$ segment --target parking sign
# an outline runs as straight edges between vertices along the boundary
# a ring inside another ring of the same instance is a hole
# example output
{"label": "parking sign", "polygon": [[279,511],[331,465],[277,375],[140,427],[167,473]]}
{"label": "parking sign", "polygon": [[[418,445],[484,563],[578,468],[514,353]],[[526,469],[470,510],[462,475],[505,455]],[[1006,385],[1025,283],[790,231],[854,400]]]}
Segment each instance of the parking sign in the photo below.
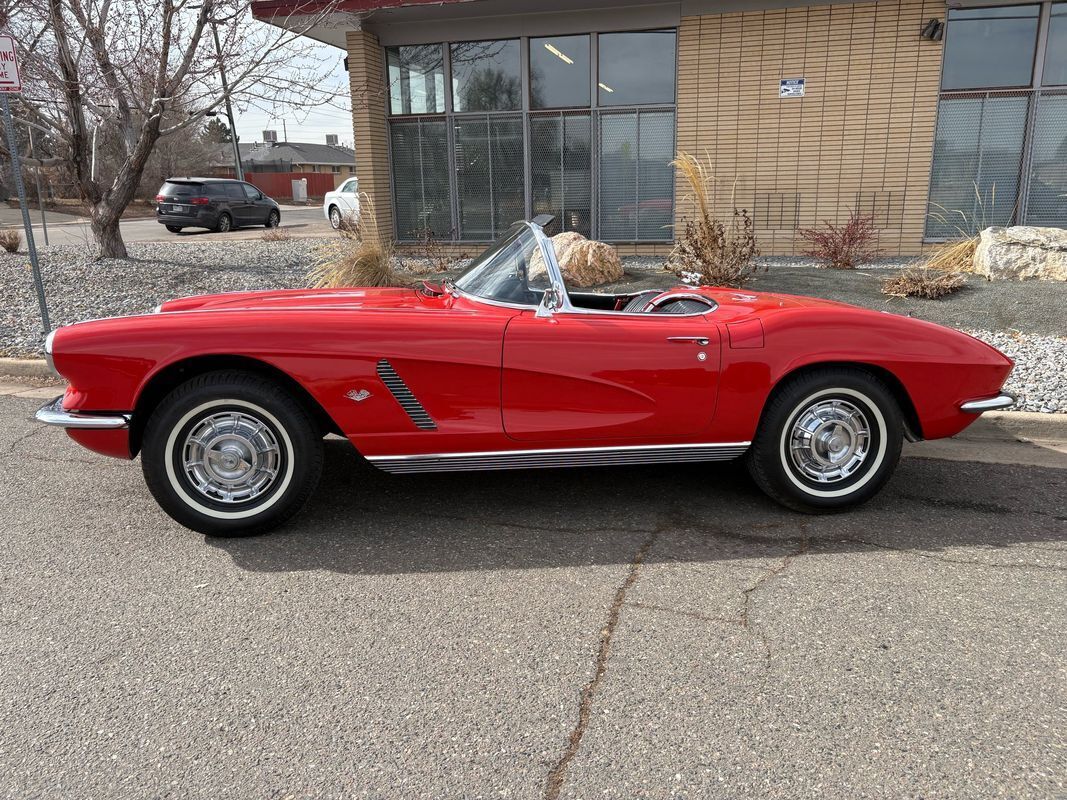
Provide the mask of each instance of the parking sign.
{"label": "parking sign", "polygon": [[21,92],[21,82],[18,67],[15,40],[10,35],[0,35],[0,92],[11,93]]}

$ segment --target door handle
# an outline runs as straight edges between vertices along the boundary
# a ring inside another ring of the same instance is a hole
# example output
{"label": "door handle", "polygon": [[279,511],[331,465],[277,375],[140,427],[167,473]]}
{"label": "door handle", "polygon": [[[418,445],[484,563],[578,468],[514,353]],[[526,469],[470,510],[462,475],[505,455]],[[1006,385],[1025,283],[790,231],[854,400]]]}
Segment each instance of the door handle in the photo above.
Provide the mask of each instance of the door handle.
{"label": "door handle", "polygon": [[708,337],[704,336],[673,336],[671,337],[667,337],[667,341],[674,343],[694,343],[700,346],[707,346],[710,341]]}

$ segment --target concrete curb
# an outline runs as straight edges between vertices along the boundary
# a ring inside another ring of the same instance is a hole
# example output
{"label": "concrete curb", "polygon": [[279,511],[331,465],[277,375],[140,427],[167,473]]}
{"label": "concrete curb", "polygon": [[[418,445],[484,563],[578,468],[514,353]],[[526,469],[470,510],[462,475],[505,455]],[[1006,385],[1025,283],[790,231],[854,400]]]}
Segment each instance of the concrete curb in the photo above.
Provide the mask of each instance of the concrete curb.
{"label": "concrete curb", "polygon": [[48,378],[59,380],[51,371],[44,359],[0,358],[0,375],[15,377]]}

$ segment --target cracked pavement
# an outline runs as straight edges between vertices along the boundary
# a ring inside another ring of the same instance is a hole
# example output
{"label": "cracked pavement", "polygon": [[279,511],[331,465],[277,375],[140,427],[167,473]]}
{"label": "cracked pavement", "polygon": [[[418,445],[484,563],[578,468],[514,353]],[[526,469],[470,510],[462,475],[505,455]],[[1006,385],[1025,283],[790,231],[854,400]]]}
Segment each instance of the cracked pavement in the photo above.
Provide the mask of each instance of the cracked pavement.
{"label": "cracked pavement", "polygon": [[407,798],[1063,797],[1067,786],[1067,468],[908,457],[883,495],[854,514],[805,517],[774,507],[730,464],[391,477],[368,467],[341,442],[328,443],[325,479],[308,510],[278,534],[246,540],[213,540],[184,530],[160,513],[143,485],[139,465],[98,457],[28,420],[40,399],[0,395],[0,642],[0,797]]}

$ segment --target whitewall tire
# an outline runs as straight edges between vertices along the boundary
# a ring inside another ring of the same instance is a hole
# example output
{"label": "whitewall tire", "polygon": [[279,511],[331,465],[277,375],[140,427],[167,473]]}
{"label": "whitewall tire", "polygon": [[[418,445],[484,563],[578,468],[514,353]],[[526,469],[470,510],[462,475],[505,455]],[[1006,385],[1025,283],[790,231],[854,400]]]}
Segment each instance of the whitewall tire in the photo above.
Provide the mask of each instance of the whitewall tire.
{"label": "whitewall tire", "polygon": [[823,368],[803,373],[777,388],[762,415],[759,429],[746,459],[755,482],[770,496],[787,507],[806,512],[834,512],[856,506],[872,498],[890,478],[899,459],[903,438],[902,414],[890,388],[878,377],[859,369]]}
{"label": "whitewall tire", "polygon": [[223,536],[237,536],[264,532],[285,522],[305,504],[318,482],[322,466],[322,436],[307,409],[278,385],[255,374],[221,371],[198,376],[176,388],[156,408],[149,419],[143,435],[142,464],[146,482],[161,507],[176,521],[201,533]]}

